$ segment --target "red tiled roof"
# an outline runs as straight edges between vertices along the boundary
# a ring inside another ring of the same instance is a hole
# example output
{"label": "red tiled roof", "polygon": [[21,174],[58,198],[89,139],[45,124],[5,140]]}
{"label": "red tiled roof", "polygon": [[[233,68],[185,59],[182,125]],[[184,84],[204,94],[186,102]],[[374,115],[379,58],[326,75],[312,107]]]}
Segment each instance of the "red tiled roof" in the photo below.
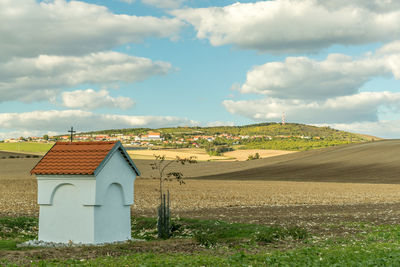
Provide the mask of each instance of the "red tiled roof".
{"label": "red tiled roof", "polygon": [[[96,169],[100,165],[117,143],[121,144],[116,141],[111,142],[107,141],[102,142],[96,141],[98,142],[58,142],[53,146],[36,166],[31,170],[31,174],[42,174],[47,175],[51,174],[56,175],[65,175],[69,174],[76,175],[93,175]],[[131,159],[127,160],[128,155],[123,155],[130,165]],[[122,149],[120,149],[121,153]]]}

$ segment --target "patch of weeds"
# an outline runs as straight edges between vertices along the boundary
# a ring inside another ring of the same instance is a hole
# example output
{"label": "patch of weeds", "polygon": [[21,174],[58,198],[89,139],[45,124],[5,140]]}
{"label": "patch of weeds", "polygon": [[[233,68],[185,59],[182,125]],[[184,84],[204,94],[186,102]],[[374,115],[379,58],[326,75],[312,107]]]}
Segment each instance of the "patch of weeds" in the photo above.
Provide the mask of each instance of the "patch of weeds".
{"label": "patch of weeds", "polygon": [[182,224],[181,224],[178,222],[172,220],[171,223],[171,233],[176,233],[180,232],[182,228]]}
{"label": "patch of weeds", "polygon": [[278,226],[273,227],[253,224],[232,223],[216,220],[206,220],[186,219],[182,218],[175,222],[180,224],[179,229],[174,236],[177,237],[185,235],[185,237],[194,237],[197,242],[207,247],[215,245],[218,242],[224,243],[229,242],[241,242],[244,240],[254,240],[254,236],[257,241],[269,243],[288,238],[294,240],[305,240],[309,235],[305,229],[298,227],[285,228]]}
{"label": "patch of weeds", "polygon": [[19,266],[15,264],[13,264],[9,261],[4,259],[0,259],[0,266]]}
{"label": "patch of weeds", "polygon": [[133,218],[132,216],[131,225],[132,238],[142,239],[149,240],[153,240],[157,239],[157,219],[155,218]]}
{"label": "patch of weeds", "polygon": [[16,246],[17,242],[13,240],[0,240],[0,250],[13,250],[17,248]]}
{"label": "patch of weeds", "polygon": [[32,239],[36,238],[38,233],[38,219],[31,217],[4,217],[0,219],[0,239],[6,239],[15,238],[23,240]]}
{"label": "patch of weeds", "polygon": [[277,226],[273,227],[265,228],[264,229],[257,233],[256,233],[255,237],[256,241],[266,243],[270,243],[281,240],[285,239],[290,238],[294,240],[304,240],[308,237],[308,233],[305,229],[297,227],[292,227],[287,229],[282,227],[278,227]]}
{"label": "patch of weeds", "polygon": [[261,242],[267,243],[271,243],[278,240],[282,238],[283,234],[281,230],[278,228],[271,227],[271,228],[263,230],[263,231],[256,233],[255,237],[256,241]]}
{"label": "patch of weeds", "polygon": [[199,231],[194,235],[194,239],[202,246],[207,247],[207,248],[212,247],[216,245],[218,241],[218,237],[214,234],[205,232],[201,232]]}
{"label": "patch of weeds", "polygon": [[186,231],[192,231],[193,235],[199,232],[205,232],[210,234],[214,234],[218,239],[234,239],[247,238],[256,232],[264,226],[250,224],[246,224],[232,223],[216,220],[206,220],[186,219],[182,218],[179,222],[183,225],[184,228],[189,229]]}
{"label": "patch of weeds", "polygon": [[289,236],[296,240],[305,240],[309,235],[309,234],[306,229],[298,227],[290,227],[292,228],[288,228],[287,231],[288,236]]}
{"label": "patch of weeds", "polygon": [[372,241],[391,242],[400,242],[400,226],[398,225],[382,225],[372,226],[372,224],[369,228],[362,232],[357,235],[360,239],[364,239],[368,241]]}
{"label": "patch of weeds", "polygon": [[[153,240],[157,239],[157,218],[132,218],[131,224],[132,228],[132,237],[135,238],[149,240]],[[187,225],[181,223],[180,219],[171,219],[170,228],[171,238],[186,238],[194,236],[194,231],[187,228]]]}
{"label": "patch of weeds", "polygon": [[[171,221],[171,238],[193,238],[196,242],[205,247],[212,247],[219,243],[224,244],[228,243],[237,244],[241,244],[244,242],[256,242],[271,243],[286,239],[295,240],[306,240],[309,235],[305,229],[297,227],[286,228],[278,226],[272,226],[274,227],[252,224],[231,223],[217,220],[203,220],[180,218],[173,218]],[[140,239],[151,240],[157,239],[157,218],[132,218],[132,237]]]}
{"label": "patch of weeds", "polygon": [[186,226],[179,222],[179,219],[172,219],[170,225],[170,229],[171,237],[174,238],[185,238],[192,237],[194,234],[195,233],[186,227]]}
{"label": "patch of weeds", "polygon": [[171,231],[172,237],[177,238],[193,238],[196,234],[200,232],[204,232],[204,228],[197,228],[193,227],[190,223],[187,222],[187,219],[175,218],[174,217],[171,221]]}
{"label": "patch of weeds", "polygon": [[132,229],[133,227],[134,226],[140,229],[151,229],[156,228],[157,224],[157,219],[155,218],[132,218]]}

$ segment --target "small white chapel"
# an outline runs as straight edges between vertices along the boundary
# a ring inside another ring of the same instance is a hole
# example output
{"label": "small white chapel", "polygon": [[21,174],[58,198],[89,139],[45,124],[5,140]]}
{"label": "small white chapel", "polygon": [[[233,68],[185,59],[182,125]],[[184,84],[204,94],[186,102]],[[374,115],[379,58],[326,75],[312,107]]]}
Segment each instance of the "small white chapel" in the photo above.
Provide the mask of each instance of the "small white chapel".
{"label": "small white chapel", "polygon": [[109,243],[117,241],[123,241],[131,239],[131,211],[130,207],[134,202],[134,182],[136,177],[141,174],[120,142],[57,142],[30,172],[36,175],[38,186],[39,222],[39,241],[63,243],[73,243],[92,244]]}

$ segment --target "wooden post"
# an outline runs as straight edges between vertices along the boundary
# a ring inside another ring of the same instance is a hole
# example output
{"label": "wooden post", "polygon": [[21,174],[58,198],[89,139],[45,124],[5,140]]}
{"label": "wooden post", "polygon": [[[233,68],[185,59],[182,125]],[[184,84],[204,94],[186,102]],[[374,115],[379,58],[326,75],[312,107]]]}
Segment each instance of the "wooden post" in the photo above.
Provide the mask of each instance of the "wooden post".
{"label": "wooden post", "polygon": [[166,239],[170,237],[170,202],[169,191],[168,189],[167,196],[163,193],[162,196],[160,205],[158,209],[158,219],[157,223],[158,237],[161,238]]}

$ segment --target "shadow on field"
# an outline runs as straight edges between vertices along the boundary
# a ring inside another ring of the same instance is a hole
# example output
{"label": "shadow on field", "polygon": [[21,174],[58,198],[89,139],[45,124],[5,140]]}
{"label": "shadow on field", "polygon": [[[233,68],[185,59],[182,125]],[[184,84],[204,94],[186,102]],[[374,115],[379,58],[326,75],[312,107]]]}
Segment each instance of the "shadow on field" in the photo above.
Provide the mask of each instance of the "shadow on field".
{"label": "shadow on field", "polygon": [[400,140],[386,140],[360,144],[354,144],[336,147],[306,151],[272,158],[264,160],[264,166],[257,167],[249,169],[229,172],[213,175],[207,175],[196,178],[199,179],[256,180],[283,181],[301,181],[324,182],[375,183],[392,183],[396,184],[400,183]]}

